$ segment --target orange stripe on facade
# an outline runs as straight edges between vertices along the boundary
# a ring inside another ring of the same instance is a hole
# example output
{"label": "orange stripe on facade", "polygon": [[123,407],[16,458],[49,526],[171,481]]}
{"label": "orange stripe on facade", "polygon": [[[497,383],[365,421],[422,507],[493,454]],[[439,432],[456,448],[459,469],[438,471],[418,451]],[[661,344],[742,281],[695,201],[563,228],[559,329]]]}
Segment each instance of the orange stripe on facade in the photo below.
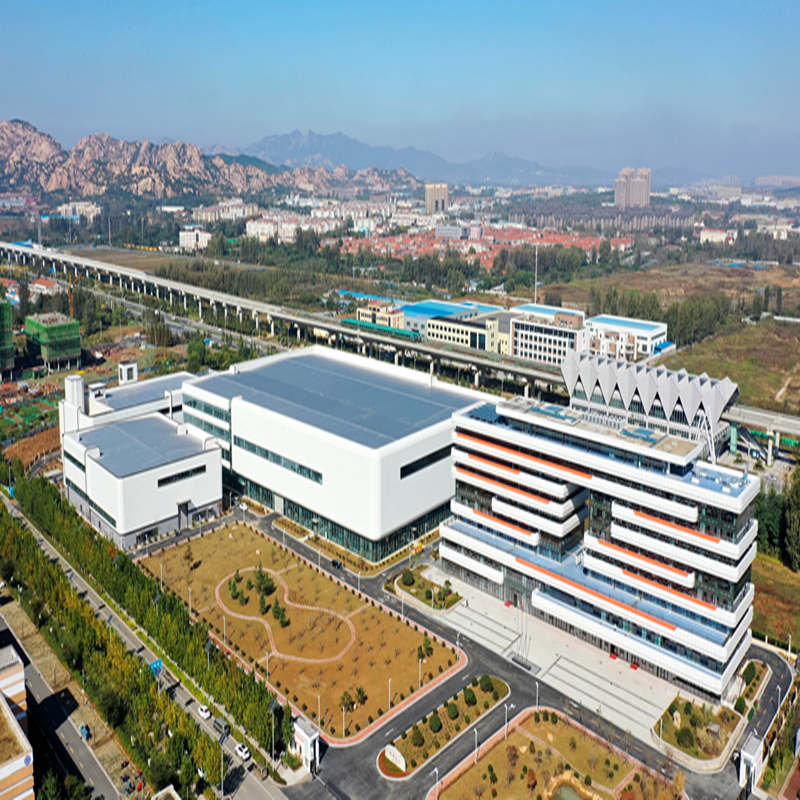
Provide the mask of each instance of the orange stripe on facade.
{"label": "orange stripe on facade", "polygon": [[720,542],[719,538],[686,527],[670,521],[665,520],[638,510],[634,510],[634,514],[639,517],[674,529],[682,532],[696,536],[716,544]]}
{"label": "orange stripe on facade", "polygon": [[528,454],[513,448],[508,447],[484,440],[484,439],[460,432],[455,432],[458,437],[520,457],[536,463],[540,464],[572,474],[587,480],[591,480],[593,476],[588,473],[534,456]]}
{"label": "orange stripe on facade", "polygon": [[549,576],[558,581],[629,612],[634,614],[651,622],[662,626],[670,630],[676,630],[676,626],[663,620],[614,599],[610,597],[580,584],[567,578],[535,565],[519,557],[515,557],[517,562],[533,570]]}
{"label": "orange stripe on facade", "polygon": [[533,532],[514,524],[477,509],[471,509],[474,513],[494,522],[514,529],[524,534],[529,536],[533,535]]}
{"label": "orange stripe on facade", "polygon": [[549,499],[512,486],[501,481],[484,476],[459,466],[455,466],[457,471],[475,478],[489,483],[544,504],[549,504]]}
{"label": "orange stripe on facade", "polygon": [[468,452],[469,459],[503,470],[510,472],[514,474],[519,474],[520,470],[494,461]]}
{"label": "orange stripe on facade", "polygon": [[671,566],[657,560],[636,552],[627,549],[608,541],[598,538],[597,543],[603,546],[614,550],[620,553],[669,571],[684,577],[687,577],[691,574],[687,571]]}
{"label": "orange stripe on facade", "polygon": [[623,574],[628,577],[665,591],[683,599],[693,602],[709,610],[714,611],[718,610],[716,606],[700,599],[679,591],[637,574],[623,569]]}

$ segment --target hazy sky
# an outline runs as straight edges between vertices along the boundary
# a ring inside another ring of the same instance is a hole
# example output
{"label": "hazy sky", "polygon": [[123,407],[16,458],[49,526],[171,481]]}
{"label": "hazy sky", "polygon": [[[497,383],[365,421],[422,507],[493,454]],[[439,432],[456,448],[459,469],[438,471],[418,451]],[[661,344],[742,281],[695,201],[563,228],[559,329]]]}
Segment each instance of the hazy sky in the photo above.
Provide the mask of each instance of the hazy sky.
{"label": "hazy sky", "polygon": [[710,174],[800,173],[800,46],[800,1],[765,2],[568,2],[380,2],[181,2],[177,0],[114,2],[51,2],[0,0],[3,33],[0,118],[24,118],[69,145],[88,132],[107,132],[123,138],[184,139],[201,144],[247,145],[266,134],[309,128],[322,133],[341,131],[374,144],[428,148],[451,160],[464,160],[496,150],[553,165],[579,164],[614,169],[627,163],[690,168]]}

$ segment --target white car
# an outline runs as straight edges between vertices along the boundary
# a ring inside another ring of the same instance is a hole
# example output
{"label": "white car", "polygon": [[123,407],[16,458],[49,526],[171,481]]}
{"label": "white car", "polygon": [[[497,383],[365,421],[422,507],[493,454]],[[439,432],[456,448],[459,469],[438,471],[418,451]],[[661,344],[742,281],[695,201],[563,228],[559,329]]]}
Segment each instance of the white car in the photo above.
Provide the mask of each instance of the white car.
{"label": "white car", "polygon": [[198,709],[198,715],[201,719],[206,720],[210,719],[211,715],[209,708],[205,705],[201,705]]}
{"label": "white car", "polygon": [[251,756],[249,749],[246,745],[240,743],[236,745],[235,750],[236,755],[243,761],[249,760]]}

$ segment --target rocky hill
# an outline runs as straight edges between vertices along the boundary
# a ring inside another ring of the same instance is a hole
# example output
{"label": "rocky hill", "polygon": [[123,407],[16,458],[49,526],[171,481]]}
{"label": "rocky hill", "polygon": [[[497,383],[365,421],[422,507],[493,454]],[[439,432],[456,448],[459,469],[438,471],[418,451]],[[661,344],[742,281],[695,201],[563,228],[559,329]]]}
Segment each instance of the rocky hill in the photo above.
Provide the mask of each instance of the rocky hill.
{"label": "rocky hill", "polygon": [[238,159],[216,155],[206,155],[195,145],[183,142],[156,144],[149,141],[124,141],[105,134],[94,134],[83,138],[70,150],[66,150],[53,138],[23,120],[0,121],[0,191],[25,191],[35,194],[60,194],[85,197],[102,195],[112,191],[159,198],[190,194],[228,194],[247,195],[278,188],[315,192],[333,192],[350,197],[363,191],[380,192],[398,188],[415,189],[419,183],[405,170],[384,171],[365,169],[354,172],[343,166],[329,168],[308,166],[292,169],[260,165],[256,159]]}

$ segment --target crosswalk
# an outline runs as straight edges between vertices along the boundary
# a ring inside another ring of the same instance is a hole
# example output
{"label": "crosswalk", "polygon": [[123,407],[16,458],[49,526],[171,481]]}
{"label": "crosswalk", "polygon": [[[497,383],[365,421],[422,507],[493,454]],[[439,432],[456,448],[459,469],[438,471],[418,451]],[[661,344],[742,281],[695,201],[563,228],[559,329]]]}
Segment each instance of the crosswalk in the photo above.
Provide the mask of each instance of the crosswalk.
{"label": "crosswalk", "polygon": [[445,621],[454,628],[478,643],[496,652],[503,653],[509,650],[519,637],[519,632],[499,622],[494,618],[476,609],[466,606],[462,603],[453,608],[445,617]]}

